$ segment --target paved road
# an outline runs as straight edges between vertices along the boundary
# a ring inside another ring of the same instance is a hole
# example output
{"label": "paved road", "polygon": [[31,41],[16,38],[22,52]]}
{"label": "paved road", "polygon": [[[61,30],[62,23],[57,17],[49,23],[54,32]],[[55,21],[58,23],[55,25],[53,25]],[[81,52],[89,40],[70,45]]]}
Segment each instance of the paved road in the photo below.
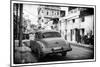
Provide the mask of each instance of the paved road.
{"label": "paved road", "polygon": [[45,57],[38,62],[47,62],[50,61],[48,62],[53,61],[62,61],[73,60],[77,60],[88,59],[92,59],[93,57],[93,50],[91,49],[81,47],[77,46],[75,46],[71,45],[72,49],[72,51],[68,52],[66,56],[67,57],[63,57],[60,55],[56,55],[50,56],[50,55]]}
{"label": "paved road", "polygon": [[[15,61],[16,61],[16,63],[21,63],[21,62],[23,63],[25,59],[27,62],[24,63],[35,63],[35,62],[68,61],[68,60],[82,60],[82,59],[92,59],[93,58],[93,50],[87,48],[83,48],[83,47],[76,46],[74,45],[75,46],[71,45],[72,48],[72,51],[68,52],[67,55],[65,57],[62,57],[59,53],[58,55],[49,55],[45,57],[38,61],[36,58],[34,54],[32,54],[31,52],[19,53],[19,52],[17,52],[15,53],[15,58],[16,58]],[[21,62],[18,61],[21,61]],[[23,62],[22,61],[23,60]],[[24,60],[23,59],[24,59]]]}

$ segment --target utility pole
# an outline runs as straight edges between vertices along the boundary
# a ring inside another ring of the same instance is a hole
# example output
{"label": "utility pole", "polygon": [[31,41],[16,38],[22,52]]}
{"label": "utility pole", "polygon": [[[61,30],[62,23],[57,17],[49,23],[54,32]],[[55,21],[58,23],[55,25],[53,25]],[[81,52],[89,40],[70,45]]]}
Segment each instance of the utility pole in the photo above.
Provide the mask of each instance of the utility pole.
{"label": "utility pole", "polygon": [[19,35],[19,33],[18,35],[19,31],[19,26],[18,15],[18,4],[16,4],[16,16],[17,28],[17,32],[16,30],[17,34],[17,40]]}
{"label": "utility pole", "polygon": [[23,35],[22,28],[23,16],[23,4],[19,4],[20,7],[19,8],[20,15],[19,18],[20,18],[19,23],[19,46],[22,46],[22,41]]}

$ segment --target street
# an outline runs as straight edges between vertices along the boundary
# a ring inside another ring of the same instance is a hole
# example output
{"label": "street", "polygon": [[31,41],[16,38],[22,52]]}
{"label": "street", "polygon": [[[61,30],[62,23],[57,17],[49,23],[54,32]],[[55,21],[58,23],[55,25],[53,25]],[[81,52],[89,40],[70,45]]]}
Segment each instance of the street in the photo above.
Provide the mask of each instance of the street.
{"label": "street", "polygon": [[93,50],[90,49],[77,46],[75,46],[71,45],[72,49],[73,50],[67,53],[66,57],[62,57],[61,55],[51,55],[47,56],[40,60],[40,62],[44,62],[57,61],[61,61],[74,60],[78,60],[89,59],[93,59]]}
{"label": "street", "polygon": [[19,53],[21,52],[15,52],[15,56],[16,60],[15,58],[15,63],[22,63],[22,61],[21,58],[21,56],[23,60],[23,58],[27,61],[23,62],[24,63],[32,63],[45,62],[59,61],[63,61],[74,60],[80,60],[89,59],[93,59],[94,58],[93,53],[94,55],[93,50],[93,49],[88,48],[80,46],[77,46],[73,44],[72,46],[71,44],[72,50],[73,51],[67,52],[67,53],[65,57],[61,56],[61,54],[53,55],[47,55],[39,60],[37,60],[37,59],[33,53],[31,52]]}

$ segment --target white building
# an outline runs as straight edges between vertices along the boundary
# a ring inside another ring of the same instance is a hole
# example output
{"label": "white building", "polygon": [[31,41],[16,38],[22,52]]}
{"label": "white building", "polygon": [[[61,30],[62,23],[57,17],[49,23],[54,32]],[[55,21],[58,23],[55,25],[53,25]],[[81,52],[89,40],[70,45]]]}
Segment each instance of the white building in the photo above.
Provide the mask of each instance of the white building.
{"label": "white building", "polygon": [[[67,23],[67,40],[75,42],[81,42],[82,36],[84,36],[91,32],[92,31],[93,33],[93,15],[87,15],[89,14],[81,16],[81,9],[79,8],[75,8],[77,9],[70,10],[74,13],[68,14],[71,16],[66,20],[68,20]],[[83,11],[85,11],[84,9]],[[72,14],[72,16],[70,15]],[[76,11],[74,11],[74,10],[75,10]]]}
{"label": "white building", "polygon": [[70,10],[68,13],[67,17],[63,18],[62,22],[63,21],[61,24],[63,26],[61,26],[63,30],[63,37],[68,41],[77,42],[81,42],[82,36],[84,36],[91,32],[91,30],[93,35],[93,30],[94,16],[93,14],[85,14],[84,16],[84,12],[86,9],[79,8],[75,8],[75,9]]}
{"label": "white building", "polygon": [[[61,9],[61,7],[55,6],[40,6],[38,9],[38,15],[39,13],[38,18],[39,21],[38,21],[42,28],[43,26],[44,28],[48,29],[46,28],[51,29],[49,28],[53,29],[57,29],[56,30],[58,29],[57,26],[59,19],[60,18],[64,15],[61,16],[61,12],[63,12]],[[50,22],[51,22],[51,23],[50,24]]]}
{"label": "white building", "polygon": [[65,16],[60,18],[58,24],[58,28],[63,38],[65,38],[66,32],[66,23],[67,23],[65,19],[67,18],[68,12],[68,7],[60,7],[62,8],[60,9],[65,11]]}

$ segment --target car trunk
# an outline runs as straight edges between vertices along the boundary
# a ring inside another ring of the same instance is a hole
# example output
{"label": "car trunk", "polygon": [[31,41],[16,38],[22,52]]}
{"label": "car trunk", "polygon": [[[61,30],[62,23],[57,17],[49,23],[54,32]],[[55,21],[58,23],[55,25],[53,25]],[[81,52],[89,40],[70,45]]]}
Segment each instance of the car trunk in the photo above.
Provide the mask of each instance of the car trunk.
{"label": "car trunk", "polygon": [[61,38],[46,38],[41,40],[43,41],[41,42],[44,42],[46,47],[48,48],[59,47],[64,47],[69,46],[65,44],[67,43]]}

